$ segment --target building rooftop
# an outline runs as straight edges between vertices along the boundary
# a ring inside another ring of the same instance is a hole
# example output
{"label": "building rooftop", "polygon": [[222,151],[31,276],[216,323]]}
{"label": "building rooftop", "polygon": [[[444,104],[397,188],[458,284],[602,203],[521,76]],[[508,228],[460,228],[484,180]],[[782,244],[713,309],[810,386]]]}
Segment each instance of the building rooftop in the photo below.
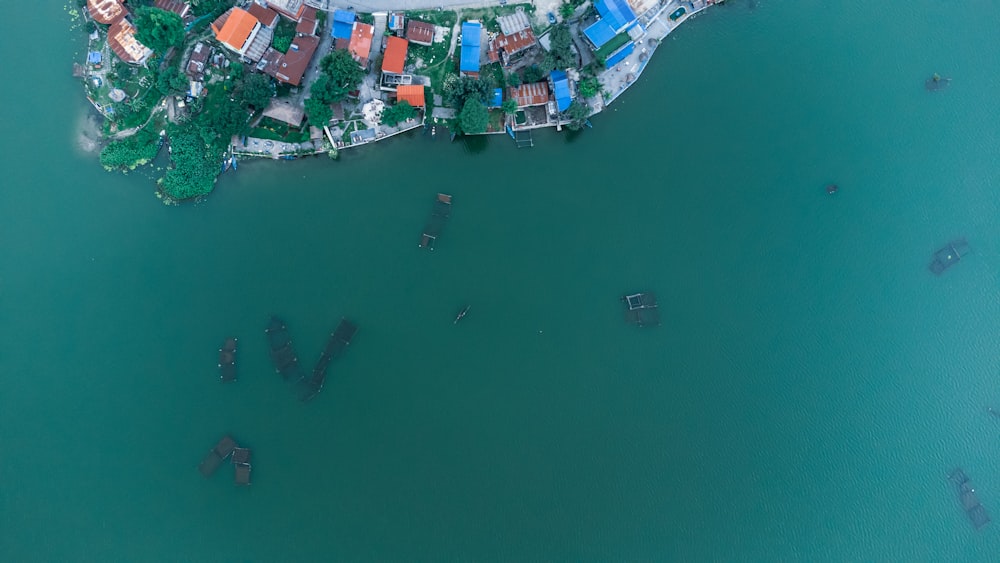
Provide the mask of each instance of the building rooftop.
{"label": "building rooftop", "polygon": [[127,12],[122,4],[121,0],[87,0],[87,8],[90,15],[97,23],[109,25],[122,18]]}
{"label": "building rooftop", "polygon": [[152,55],[152,51],[136,39],[135,34],[136,30],[134,26],[125,19],[121,18],[111,25],[108,31],[108,37],[107,42],[116,55],[125,62],[138,64],[142,63]]}
{"label": "building rooftop", "polygon": [[550,77],[553,83],[554,95],[559,112],[565,111],[571,103],[572,97],[570,90],[568,77],[565,71],[559,70],[555,70],[550,73]]}
{"label": "building rooftop", "polygon": [[464,73],[479,73],[480,67],[481,24],[478,22],[467,21],[462,24],[462,39],[461,52],[460,71]]}
{"label": "building rooftop", "polygon": [[154,7],[177,14],[179,17],[184,18],[190,9],[190,3],[178,0],[155,0]]}
{"label": "building rooftop", "polygon": [[397,102],[405,101],[414,107],[426,107],[425,96],[425,90],[423,85],[399,85],[396,90],[397,98]]}
{"label": "building rooftop", "polygon": [[339,39],[350,39],[353,29],[353,25],[355,21],[355,12],[347,10],[335,10],[333,18],[334,24],[331,30],[332,37]]}
{"label": "building rooftop", "polygon": [[434,25],[426,22],[410,19],[406,25],[406,30],[405,34],[407,39],[412,42],[425,45],[431,45],[434,37]]}
{"label": "building rooftop", "polygon": [[300,36],[293,39],[287,53],[282,53],[273,49],[269,49],[263,58],[264,64],[263,72],[273,77],[280,82],[292,85],[298,86],[319,44],[319,38],[315,36]]}
{"label": "building rooftop", "polygon": [[516,88],[510,88],[508,93],[509,97],[516,100],[519,107],[523,107],[539,105],[543,105],[547,103],[549,99],[549,90],[547,82],[530,83],[523,84]]}
{"label": "building rooftop", "polygon": [[[523,51],[535,45],[536,41],[532,29],[526,29],[514,33],[510,35],[503,34],[499,34],[490,44],[489,58],[491,62],[496,62],[502,59]],[[504,59],[502,62],[506,65],[508,60]],[[500,55],[502,50],[504,55]]]}
{"label": "building rooftop", "polygon": [[260,23],[255,17],[245,10],[233,7],[221,28],[216,33],[216,39],[236,51],[241,52],[249,39],[256,26]]}
{"label": "building rooftop", "polygon": [[317,27],[317,12],[315,8],[308,6],[306,6],[303,10],[300,18],[295,30],[297,34],[308,35],[315,35]]}
{"label": "building rooftop", "polygon": [[500,28],[502,34],[509,35],[526,29],[530,29],[530,21],[528,15],[522,10],[518,10],[511,14],[497,17],[496,20]]}
{"label": "building rooftop", "polygon": [[263,25],[267,27],[275,27],[277,24],[280,16],[276,11],[256,3],[251,3],[247,11],[252,15]]}
{"label": "building rooftop", "polygon": [[305,5],[304,0],[267,0],[268,7],[273,9],[295,21],[297,21],[302,15]]}
{"label": "building rooftop", "polygon": [[383,56],[382,71],[388,73],[401,74],[404,68],[408,47],[408,40],[393,36],[387,38],[387,45]]}
{"label": "building rooftop", "polygon": [[374,29],[372,25],[356,22],[351,37],[348,49],[351,53],[353,58],[358,61],[361,65],[366,65],[371,52],[371,46]]}

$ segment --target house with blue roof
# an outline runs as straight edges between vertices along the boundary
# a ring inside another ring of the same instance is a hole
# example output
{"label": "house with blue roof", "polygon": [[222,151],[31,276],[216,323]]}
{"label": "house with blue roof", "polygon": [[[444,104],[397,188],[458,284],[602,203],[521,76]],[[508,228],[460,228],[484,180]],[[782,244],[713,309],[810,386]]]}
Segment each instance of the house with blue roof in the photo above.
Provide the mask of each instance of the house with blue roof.
{"label": "house with blue roof", "polygon": [[550,74],[550,78],[552,85],[552,90],[558,112],[566,111],[569,107],[572,101],[572,95],[568,76],[566,72],[562,70],[553,70]]}
{"label": "house with blue roof", "polygon": [[333,20],[333,25],[331,31],[331,36],[336,39],[350,40],[352,35],[353,27],[355,20],[355,12],[347,10],[335,10]]}
{"label": "house with blue roof", "polygon": [[480,68],[480,57],[481,35],[482,25],[477,21],[467,21],[462,24],[461,40],[462,40],[460,64],[460,74],[478,77]]}
{"label": "house with blue roof", "polygon": [[630,26],[638,18],[626,0],[597,0],[594,4],[597,11],[600,16],[599,20],[584,29],[584,35],[596,50]]}

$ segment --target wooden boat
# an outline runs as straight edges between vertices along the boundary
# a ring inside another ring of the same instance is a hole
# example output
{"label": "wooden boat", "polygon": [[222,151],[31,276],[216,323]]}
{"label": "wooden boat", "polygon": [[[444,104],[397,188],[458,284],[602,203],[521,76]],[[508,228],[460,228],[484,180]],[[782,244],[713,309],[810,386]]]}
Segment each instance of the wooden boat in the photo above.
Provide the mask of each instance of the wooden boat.
{"label": "wooden boat", "polygon": [[467,314],[471,307],[470,305],[466,305],[457,315],[455,319],[453,324],[456,324],[464,318]]}
{"label": "wooden boat", "polygon": [[232,382],[236,380],[236,369],[235,365],[236,361],[237,339],[233,337],[227,339],[219,350],[219,362],[218,366],[220,371],[220,379],[224,382]]}
{"label": "wooden boat", "polygon": [[223,462],[238,446],[234,439],[230,435],[225,435],[220,440],[208,453],[199,465],[199,470],[205,477],[209,477],[220,467]]}
{"label": "wooden boat", "polygon": [[959,261],[970,252],[970,247],[964,238],[953,240],[943,247],[936,251],[930,264],[929,268],[934,274],[939,275]]}

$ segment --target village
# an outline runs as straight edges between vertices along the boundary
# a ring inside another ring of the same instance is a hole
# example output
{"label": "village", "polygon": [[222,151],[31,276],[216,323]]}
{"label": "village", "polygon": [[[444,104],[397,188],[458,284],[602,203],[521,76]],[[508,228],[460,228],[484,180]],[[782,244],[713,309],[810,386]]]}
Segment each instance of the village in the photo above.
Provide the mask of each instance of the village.
{"label": "village", "polygon": [[452,8],[437,5],[443,0],[398,0],[413,10],[390,10],[393,0],[373,0],[362,10],[340,0],[154,0],[80,0],[90,33],[86,62],[74,64],[74,74],[83,80],[89,100],[106,119],[104,133],[109,142],[102,153],[102,163],[108,169],[130,169],[152,160],[166,141],[173,165],[160,183],[166,199],[176,201],[210,192],[217,176],[244,158],[292,159],[323,153],[335,158],[340,152],[420,128],[430,137],[452,139],[457,135],[506,134],[520,147],[533,146],[532,131],[539,128],[578,129],[591,126],[589,118],[602,111],[639,78],[657,45],[678,26],[719,0],[541,0],[516,5],[496,0]]}

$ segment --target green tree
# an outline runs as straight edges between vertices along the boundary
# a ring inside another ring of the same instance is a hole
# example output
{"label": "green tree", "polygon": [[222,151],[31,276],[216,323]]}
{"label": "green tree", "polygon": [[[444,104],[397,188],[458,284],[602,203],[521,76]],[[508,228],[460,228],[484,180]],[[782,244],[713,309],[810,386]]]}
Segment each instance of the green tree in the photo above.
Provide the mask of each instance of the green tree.
{"label": "green tree", "polygon": [[515,72],[511,72],[507,77],[507,82],[509,86],[516,88],[521,85],[521,79],[520,75]]}
{"label": "green tree", "polygon": [[251,106],[257,110],[263,110],[268,106],[274,92],[270,77],[259,73],[251,73],[245,76],[238,90],[240,96],[245,104]]}
{"label": "green tree", "polygon": [[501,108],[504,113],[509,115],[514,114],[518,111],[518,105],[516,99],[509,98],[503,101]]}
{"label": "green tree", "polygon": [[464,108],[465,102],[469,99],[475,99],[483,103],[490,99],[494,87],[492,77],[481,75],[478,79],[465,76],[457,77],[453,75],[445,81],[443,92],[444,101],[448,106],[456,108]]}
{"label": "green tree", "polygon": [[542,80],[545,74],[537,65],[533,65],[524,69],[524,83],[531,83],[538,82]]}
{"label": "green tree", "polygon": [[136,39],[141,43],[157,53],[163,54],[171,47],[181,46],[185,35],[183,22],[180,17],[175,13],[152,7],[143,6],[136,9],[133,21],[136,28]]}
{"label": "green tree", "polygon": [[160,137],[147,126],[131,136],[121,139],[111,141],[108,145],[103,148],[100,154],[100,160],[103,167],[108,170],[123,169],[133,169],[150,161],[157,156],[160,146]]}
{"label": "green tree", "polygon": [[578,87],[580,95],[586,98],[591,98],[597,95],[600,89],[600,83],[596,77],[591,76],[581,80]]}
{"label": "green tree", "polygon": [[574,14],[575,8],[573,5],[568,2],[565,2],[559,6],[559,12],[564,20],[571,18]]}
{"label": "green tree", "polygon": [[173,93],[185,92],[189,84],[186,76],[182,74],[176,65],[172,65],[161,71],[157,77],[156,89],[163,97]]}
{"label": "green tree", "polygon": [[572,130],[578,130],[582,128],[589,117],[591,112],[589,106],[578,99],[575,99],[563,114],[571,120],[567,125],[568,128]]}
{"label": "green tree", "polygon": [[272,40],[272,44],[273,48],[286,54],[295,37],[295,30],[296,24],[292,21],[281,18],[274,32]]}
{"label": "green tree", "polygon": [[473,134],[482,133],[486,131],[489,120],[488,110],[483,102],[477,99],[471,97],[466,99],[458,118],[459,126],[462,131],[467,134]]}
{"label": "green tree", "polygon": [[316,98],[314,105],[318,103],[329,104],[345,99],[350,92],[356,89],[364,77],[364,72],[347,50],[337,49],[321,59],[320,66],[322,72],[319,77],[315,80],[310,88],[311,98]]}
{"label": "green tree", "polygon": [[576,55],[572,49],[572,40],[569,28],[565,23],[561,23],[554,26],[549,34],[550,44],[550,50],[546,53],[540,66],[546,73],[556,69],[563,69],[574,68],[577,63],[577,59]]}
{"label": "green tree", "polygon": [[395,105],[384,109],[381,116],[381,123],[390,126],[394,126],[415,116],[416,112],[408,101],[401,101]]}
{"label": "green tree", "polygon": [[305,111],[309,122],[313,125],[320,127],[325,126],[333,116],[333,112],[329,105],[318,98],[310,97],[305,100]]}

